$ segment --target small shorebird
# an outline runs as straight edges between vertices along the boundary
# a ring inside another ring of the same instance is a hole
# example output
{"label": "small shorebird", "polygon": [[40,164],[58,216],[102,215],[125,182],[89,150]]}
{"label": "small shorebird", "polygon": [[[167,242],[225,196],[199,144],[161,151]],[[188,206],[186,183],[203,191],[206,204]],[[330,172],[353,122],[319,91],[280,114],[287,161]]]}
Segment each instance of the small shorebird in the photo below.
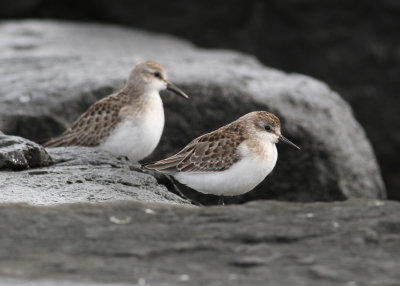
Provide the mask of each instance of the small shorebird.
{"label": "small shorebird", "polygon": [[188,99],[185,93],[169,81],[164,67],[158,63],[150,61],[137,64],[133,69],[123,89],[100,100],[91,106],[63,133],[45,143],[44,147],[75,146],[97,146],[116,155],[126,156],[131,160],[136,162],[150,155],[159,143],[164,126],[164,114],[163,105],[158,91],[166,89],[170,90]]}
{"label": "small shorebird", "polygon": [[175,155],[157,162],[145,164],[143,168],[169,174],[182,183],[202,193],[220,196],[219,204],[223,204],[223,197],[240,195],[250,191],[262,181],[273,169],[277,160],[277,150],[275,144],[279,141],[287,143],[299,149],[301,149],[282,135],[280,121],[275,115],[264,111],[258,111],[246,114],[235,121],[212,132],[201,136],[195,139]]}

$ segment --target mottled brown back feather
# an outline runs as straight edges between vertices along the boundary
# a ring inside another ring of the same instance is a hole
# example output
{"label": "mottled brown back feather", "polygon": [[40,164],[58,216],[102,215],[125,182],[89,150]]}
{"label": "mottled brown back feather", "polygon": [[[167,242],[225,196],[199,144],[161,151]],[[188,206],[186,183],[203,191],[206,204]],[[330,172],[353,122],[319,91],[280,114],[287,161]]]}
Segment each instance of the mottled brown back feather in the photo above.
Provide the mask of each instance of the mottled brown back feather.
{"label": "mottled brown back feather", "polygon": [[172,156],[154,163],[145,164],[143,167],[150,170],[151,169],[166,173],[181,172],[216,172],[226,170],[233,164],[240,160],[240,155],[238,152],[237,147],[246,139],[247,133],[244,126],[235,121],[230,124],[220,128],[217,130],[199,137],[195,139],[179,152]]}
{"label": "mottled brown back feather", "polygon": [[45,147],[74,146],[74,145],[91,146],[96,146],[106,137],[110,134],[120,120],[119,112],[125,105],[129,103],[130,98],[120,91],[119,93],[110,95],[89,107],[87,111],[82,114],[78,119],[74,121],[70,128],[68,129],[60,135],[51,139],[44,144]]}

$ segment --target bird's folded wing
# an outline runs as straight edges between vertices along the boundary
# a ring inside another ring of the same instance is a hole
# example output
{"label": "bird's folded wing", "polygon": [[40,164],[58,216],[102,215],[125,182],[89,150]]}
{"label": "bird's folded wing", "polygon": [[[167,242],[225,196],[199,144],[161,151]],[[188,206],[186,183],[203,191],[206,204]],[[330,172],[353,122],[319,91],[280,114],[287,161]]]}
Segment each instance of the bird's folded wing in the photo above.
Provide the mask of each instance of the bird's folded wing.
{"label": "bird's folded wing", "polygon": [[120,120],[119,113],[121,105],[112,95],[101,100],[94,104],[74,122],[70,128],[60,135],[51,139],[44,144],[45,147],[74,146],[78,145],[83,146],[96,146],[106,137],[110,134]]}
{"label": "bird's folded wing", "polygon": [[144,169],[152,169],[167,173],[182,172],[216,172],[225,170],[240,159],[240,155],[237,148],[241,142],[240,137],[233,133],[219,132],[218,130],[197,138],[191,142],[183,149],[178,153],[166,159],[144,165]]}

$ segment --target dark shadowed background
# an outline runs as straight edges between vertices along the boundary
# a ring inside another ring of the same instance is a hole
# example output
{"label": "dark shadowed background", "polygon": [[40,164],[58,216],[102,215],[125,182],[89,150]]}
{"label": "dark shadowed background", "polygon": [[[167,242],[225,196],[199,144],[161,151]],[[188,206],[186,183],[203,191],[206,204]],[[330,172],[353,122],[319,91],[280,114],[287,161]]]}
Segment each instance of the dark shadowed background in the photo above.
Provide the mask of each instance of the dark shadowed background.
{"label": "dark shadowed background", "polygon": [[365,129],[374,147],[388,191],[388,198],[400,200],[400,150],[400,116],[398,95],[400,91],[399,77],[400,71],[400,1],[392,0],[369,1],[353,0],[331,1],[305,0],[275,0],[189,1],[185,0],[171,1],[149,0],[145,1],[103,0],[87,0],[83,1],[61,0],[57,1],[43,0],[1,0],[0,5],[0,19],[46,18],[113,23],[134,27],[156,32],[168,33],[188,39],[201,47],[233,49],[254,55],[267,66],[290,72],[307,74],[326,82],[352,105],[356,117]]}

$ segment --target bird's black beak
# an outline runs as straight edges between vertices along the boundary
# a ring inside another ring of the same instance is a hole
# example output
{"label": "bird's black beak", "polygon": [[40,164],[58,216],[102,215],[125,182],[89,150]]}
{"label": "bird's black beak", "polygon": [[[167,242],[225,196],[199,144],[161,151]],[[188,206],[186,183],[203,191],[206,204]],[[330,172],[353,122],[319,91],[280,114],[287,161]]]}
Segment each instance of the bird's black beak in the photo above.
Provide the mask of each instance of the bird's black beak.
{"label": "bird's black beak", "polygon": [[168,81],[167,84],[167,90],[173,91],[175,93],[182,96],[183,97],[187,99],[190,97],[185,93],[182,90],[172,83]]}
{"label": "bird's black beak", "polygon": [[292,142],[288,139],[282,135],[280,135],[279,138],[280,141],[288,144],[291,145],[300,150],[300,147],[299,147]]}

